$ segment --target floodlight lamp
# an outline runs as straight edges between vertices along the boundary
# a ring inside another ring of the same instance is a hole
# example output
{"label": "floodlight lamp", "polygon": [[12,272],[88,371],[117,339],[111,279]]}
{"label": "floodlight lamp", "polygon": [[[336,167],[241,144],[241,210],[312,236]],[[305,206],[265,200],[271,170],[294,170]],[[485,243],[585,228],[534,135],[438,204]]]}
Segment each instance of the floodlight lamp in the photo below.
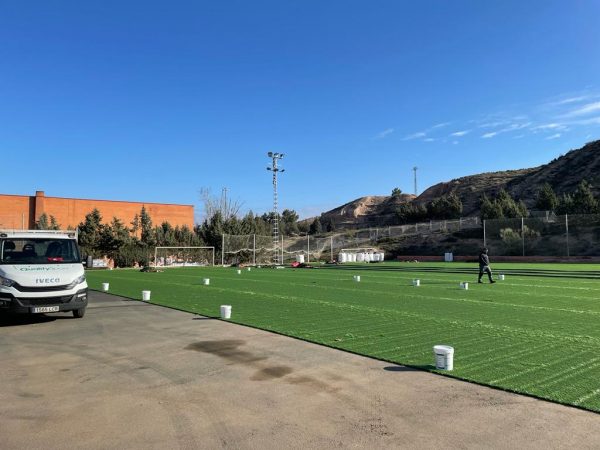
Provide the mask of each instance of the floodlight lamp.
{"label": "floodlight lamp", "polygon": [[272,170],[271,167],[267,167],[267,170]]}
{"label": "floodlight lamp", "polygon": [[268,152],[268,157],[273,157],[273,152]]}
{"label": "floodlight lamp", "polygon": [[286,169],[281,169],[280,172],[284,172],[285,170]]}

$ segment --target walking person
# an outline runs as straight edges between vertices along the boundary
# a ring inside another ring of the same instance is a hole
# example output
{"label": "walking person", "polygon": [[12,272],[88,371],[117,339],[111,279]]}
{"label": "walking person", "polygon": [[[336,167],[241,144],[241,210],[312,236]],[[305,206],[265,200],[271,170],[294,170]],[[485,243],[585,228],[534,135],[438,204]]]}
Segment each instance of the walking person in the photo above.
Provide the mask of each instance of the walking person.
{"label": "walking person", "polygon": [[486,272],[490,283],[495,283],[492,277],[492,273],[490,267],[488,252],[488,248],[484,248],[479,255],[479,272],[478,283],[482,283],[481,279]]}

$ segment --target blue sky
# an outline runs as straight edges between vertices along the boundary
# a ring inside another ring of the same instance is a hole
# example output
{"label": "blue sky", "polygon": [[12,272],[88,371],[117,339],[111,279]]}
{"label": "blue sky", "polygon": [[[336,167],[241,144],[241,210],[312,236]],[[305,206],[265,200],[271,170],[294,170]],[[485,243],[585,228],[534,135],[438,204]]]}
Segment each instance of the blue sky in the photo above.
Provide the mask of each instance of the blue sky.
{"label": "blue sky", "polygon": [[209,187],[218,194],[223,186],[248,209],[261,213],[270,208],[272,191],[266,151],[285,152],[280,189],[281,206],[298,210],[305,217],[365,195],[388,194],[394,186],[412,192],[412,166],[419,166],[419,191],[437,182],[479,172],[536,166],[600,136],[600,1],[378,1],[169,2],[101,1],[0,1],[0,150],[4,165],[0,193],[31,194],[38,188],[53,196],[132,200],[195,204],[200,215],[199,189]]}

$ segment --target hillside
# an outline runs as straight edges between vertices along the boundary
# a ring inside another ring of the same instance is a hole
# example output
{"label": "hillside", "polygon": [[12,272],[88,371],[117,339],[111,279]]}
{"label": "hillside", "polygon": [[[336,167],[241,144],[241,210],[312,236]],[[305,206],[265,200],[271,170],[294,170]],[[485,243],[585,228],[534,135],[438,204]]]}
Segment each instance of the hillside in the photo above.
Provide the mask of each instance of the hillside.
{"label": "hillside", "polygon": [[342,228],[377,226],[385,226],[393,223],[395,209],[401,203],[413,202],[427,203],[444,195],[455,193],[459,196],[463,204],[463,216],[476,215],[479,211],[480,198],[484,193],[493,197],[501,188],[506,189],[514,198],[522,199],[531,209],[535,203],[537,193],[542,184],[546,182],[550,183],[558,195],[568,192],[572,192],[580,181],[585,179],[593,185],[594,193],[600,196],[600,141],[594,141],[577,150],[573,150],[547,164],[533,168],[485,173],[467,176],[434,185],[430,187],[417,197],[405,194],[397,197],[385,196],[370,196],[362,197],[332,210],[326,212],[321,215],[321,221],[333,219],[337,227]]}
{"label": "hillside", "polygon": [[585,179],[593,185],[596,194],[600,193],[600,141],[594,141],[577,150],[573,150],[547,164],[534,168],[480,174],[459,178],[451,181],[437,184],[429,188],[418,197],[416,201],[425,203],[443,195],[453,192],[458,195],[463,203],[463,212],[465,216],[477,214],[479,209],[479,200],[483,194],[492,195],[496,194],[501,188],[505,188],[513,197],[523,200],[531,209],[534,205],[537,193],[543,183],[548,182],[554,189],[556,193],[560,195],[566,192],[572,192],[580,181]]}
{"label": "hillside", "polygon": [[331,219],[335,222],[336,226],[340,228],[365,227],[385,224],[387,220],[393,216],[396,207],[401,203],[407,203],[413,201],[416,197],[411,194],[402,194],[398,196],[365,196],[352,201],[326,212],[321,215],[321,220],[324,224]]}

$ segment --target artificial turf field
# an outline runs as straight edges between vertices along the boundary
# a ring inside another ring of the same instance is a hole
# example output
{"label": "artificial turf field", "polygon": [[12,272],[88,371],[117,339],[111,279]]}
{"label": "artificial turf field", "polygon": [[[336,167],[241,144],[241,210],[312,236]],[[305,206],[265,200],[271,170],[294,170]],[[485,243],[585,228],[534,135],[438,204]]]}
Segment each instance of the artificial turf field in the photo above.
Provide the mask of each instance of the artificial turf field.
{"label": "artificial turf field", "polygon": [[[476,284],[477,269],[473,264],[449,263],[385,263],[381,264],[321,267],[313,269],[286,269],[254,268],[238,275],[235,268],[172,268],[159,273],[144,273],[132,270],[87,271],[89,288],[99,290],[102,282],[110,282],[110,293],[140,300],[142,290],[151,290],[153,303],[218,318],[220,304],[232,304],[232,322],[272,331],[364,355],[434,371],[432,347],[436,344],[446,344],[455,347],[454,371],[445,373],[454,377],[600,412],[600,265],[516,264],[495,264],[494,271],[506,274],[506,279],[493,284]],[[461,281],[469,281],[469,290],[458,289]],[[413,278],[421,279],[421,287],[412,287]],[[202,286],[202,278],[210,278],[210,286]],[[353,275],[361,275],[361,283],[353,282]]]}

